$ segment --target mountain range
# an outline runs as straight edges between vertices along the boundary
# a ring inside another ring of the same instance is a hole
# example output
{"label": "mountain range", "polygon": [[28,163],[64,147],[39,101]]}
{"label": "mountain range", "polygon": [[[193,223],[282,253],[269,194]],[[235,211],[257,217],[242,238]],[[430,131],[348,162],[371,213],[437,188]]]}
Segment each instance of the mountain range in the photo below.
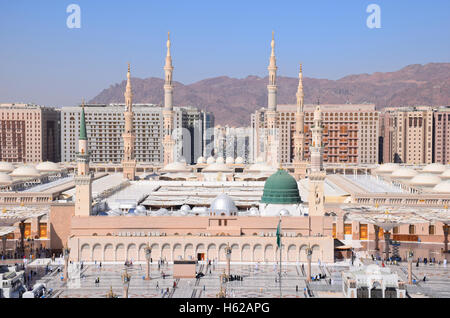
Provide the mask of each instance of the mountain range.
{"label": "mountain range", "polygon": [[[354,103],[374,103],[378,109],[391,106],[444,105],[450,105],[450,63],[431,63],[423,65],[417,64],[407,66],[397,71],[380,73],[349,75],[337,80],[320,79],[304,77],[304,85],[305,103],[331,103],[335,104]],[[187,85],[174,81],[174,105],[186,106],[191,105],[215,113],[215,124],[235,126],[250,126],[250,114],[259,108],[267,106],[267,87],[268,77],[250,76],[240,79],[223,76],[206,79]],[[134,96],[133,103],[144,103],[163,104],[163,79],[151,77],[146,79],[132,78],[132,83]],[[278,104],[295,104],[298,78],[278,76],[277,80],[278,90]],[[123,103],[126,80],[106,88],[92,99],[89,103]]]}

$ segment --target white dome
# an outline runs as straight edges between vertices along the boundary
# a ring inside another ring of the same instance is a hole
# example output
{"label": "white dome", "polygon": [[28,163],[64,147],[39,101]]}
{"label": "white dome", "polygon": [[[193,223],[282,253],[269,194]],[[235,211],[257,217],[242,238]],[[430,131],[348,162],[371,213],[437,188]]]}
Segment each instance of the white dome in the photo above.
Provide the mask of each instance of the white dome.
{"label": "white dome", "polygon": [[441,174],[442,173],[446,170],[446,168],[443,164],[439,163],[431,163],[424,167],[422,171],[424,172]]}
{"label": "white dome", "polygon": [[412,178],[418,174],[419,173],[415,170],[411,168],[401,167],[400,169],[394,170],[391,176],[391,177],[396,178]]}
{"label": "white dome", "polygon": [[446,180],[448,181],[443,181],[438,184],[433,188],[433,192],[444,193],[450,193],[450,180]]}
{"label": "white dome", "polygon": [[450,179],[450,169],[448,169],[444,171],[440,176],[442,179]]}
{"label": "white dome", "polygon": [[227,157],[226,160],[226,164],[234,164],[235,162],[234,158],[230,157]]}
{"label": "white dome", "polygon": [[38,170],[33,166],[21,166],[17,168],[11,173],[12,178],[13,177],[36,177],[40,176],[40,174]]}
{"label": "white dome", "polygon": [[186,205],[182,205],[180,209],[180,211],[187,212],[191,211],[191,209],[189,205],[185,204]]}
{"label": "white dome", "polygon": [[215,160],[217,161],[215,162],[220,164],[225,163],[225,161],[223,157],[219,157]]}
{"label": "white dome", "polygon": [[206,163],[206,161],[204,157],[202,156],[197,159],[197,164],[202,164]]}
{"label": "white dome", "polygon": [[162,170],[162,172],[189,172],[192,170],[188,167],[187,167],[185,163],[179,162],[172,162],[174,163],[167,164]]}
{"label": "white dome", "polygon": [[211,164],[216,162],[216,161],[214,157],[209,157],[207,160],[207,164]]}
{"label": "white dome", "polygon": [[378,172],[385,173],[390,173],[398,169],[399,167],[399,165],[395,163],[387,163],[380,165],[380,166],[377,170]]}
{"label": "white dome", "polygon": [[241,157],[237,157],[235,161],[236,164],[240,164],[244,163],[244,159]]}
{"label": "white dome", "polygon": [[438,176],[428,173],[422,173],[415,176],[415,177],[411,179],[410,183],[413,185],[421,186],[433,186],[441,182],[441,180]]}
{"label": "white dome", "polygon": [[251,215],[259,215],[260,213],[259,209],[256,207],[251,207],[249,211]]}
{"label": "white dome", "polygon": [[12,182],[13,181],[11,177],[7,174],[2,172],[0,172],[0,184],[8,184]]}
{"label": "white dome", "polygon": [[202,172],[230,172],[233,171],[224,164],[224,163],[212,163],[202,170]]}
{"label": "white dome", "polygon": [[288,210],[284,209],[283,209],[279,212],[281,216],[289,216],[290,214],[290,212]]}
{"label": "white dome", "polygon": [[141,213],[145,213],[147,211],[145,207],[145,206],[140,205],[136,207],[136,211]]}
{"label": "white dome", "polygon": [[230,215],[233,213],[237,212],[237,207],[236,207],[234,202],[229,196],[224,193],[222,193],[217,196],[212,202],[210,207],[210,211],[217,214],[225,213],[226,215]]}
{"label": "white dome", "polygon": [[7,162],[0,162],[0,172],[4,172],[8,173],[12,172],[15,168],[11,163]]}
{"label": "white dome", "polygon": [[48,161],[46,162],[42,162],[36,166],[36,169],[40,172],[58,172],[62,169],[61,168],[57,163],[53,163],[53,162]]}

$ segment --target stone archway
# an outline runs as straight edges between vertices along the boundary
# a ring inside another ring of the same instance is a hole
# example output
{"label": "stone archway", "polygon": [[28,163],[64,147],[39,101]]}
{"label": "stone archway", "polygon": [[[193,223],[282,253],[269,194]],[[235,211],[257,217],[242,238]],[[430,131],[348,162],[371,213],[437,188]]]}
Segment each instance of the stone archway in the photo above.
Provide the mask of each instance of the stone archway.
{"label": "stone archway", "polygon": [[80,257],[81,261],[91,261],[91,252],[90,245],[86,243],[87,244],[83,244],[81,247]]}
{"label": "stone archway", "polygon": [[182,245],[179,243],[175,243],[173,247],[173,254],[172,261],[179,260],[183,259],[183,254]]}
{"label": "stone archway", "polygon": [[[146,261],[145,254],[145,249],[147,245],[148,244],[143,243],[141,244],[140,244],[138,252],[138,260],[141,261]],[[155,257],[154,256],[154,255],[152,250],[151,258]]]}
{"label": "stone archway", "polygon": [[244,262],[251,262],[252,260],[252,254],[251,249],[249,244],[245,244],[242,246],[241,253],[241,261]]}
{"label": "stone archway", "polygon": [[263,249],[261,244],[255,244],[253,248],[253,262],[260,262],[264,261],[264,256]]}
{"label": "stone archway", "polygon": [[287,261],[290,262],[294,262],[298,261],[298,256],[297,249],[296,245],[292,244],[288,246],[287,255]]}
{"label": "stone archway", "polygon": [[108,243],[107,245],[106,243],[104,250],[103,261],[114,261],[115,259],[114,253],[114,249],[112,244]]}
{"label": "stone archway", "polygon": [[126,259],[130,261],[136,262],[138,259],[138,252],[136,244],[132,243],[128,245],[127,250],[127,255]]}
{"label": "stone archway", "polygon": [[125,261],[126,259],[126,253],[124,244],[121,243],[116,246],[115,261]]}
{"label": "stone archway", "polygon": [[171,254],[170,244],[166,243],[162,245],[161,250],[161,258],[168,261],[171,260],[172,252]]}
{"label": "stone archway", "polygon": [[96,261],[98,262],[102,261],[103,257],[102,248],[100,244],[98,243],[94,245],[92,251],[92,261]]}
{"label": "stone archway", "polygon": [[216,244],[213,243],[208,245],[207,253],[207,257],[209,260],[213,260],[217,258],[217,249]]}
{"label": "stone archway", "polygon": [[307,258],[306,251],[308,247],[308,245],[304,244],[300,246],[299,251],[299,261],[305,263],[307,262]]}
{"label": "stone archway", "polygon": [[274,248],[272,244],[268,244],[265,246],[264,253],[264,261],[267,262],[273,262],[275,259],[275,252]]}
{"label": "stone archway", "polygon": [[231,256],[231,261],[236,262],[240,261],[241,259],[241,252],[238,244],[232,244],[231,247],[232,251]]}
{"label": "stone archway", "polygon": [[193,244],[189,243],[185,245],[184,250],[184,259],[187,260],[196,260],[196,255],[194,255],[194,248]]}

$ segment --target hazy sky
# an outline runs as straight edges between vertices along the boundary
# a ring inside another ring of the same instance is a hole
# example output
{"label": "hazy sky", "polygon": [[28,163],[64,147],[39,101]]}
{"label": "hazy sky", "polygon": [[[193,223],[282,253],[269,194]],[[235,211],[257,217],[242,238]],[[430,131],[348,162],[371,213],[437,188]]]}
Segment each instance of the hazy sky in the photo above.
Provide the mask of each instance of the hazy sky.
{"label": "hazy sky", "polygon": [[[91,99],[103,89],[126,78],[127,61],[132,62],[132,77],[163,77],[163,69],[167,31],[171,30],[174,80],[187,84],[210,77],[226,75],[241,78],[250,75],[266,76],[270,50],[271,31],[275,29],[278,75],[297,76],[299,62],[304,63],[304,76],[337,79],[346,75],[379,71],[395,71],[407,65],[450,61],[450,1],[446,0],[377,0],[369,1],[347,0],[284,1],[248,0],[174,0],[170,1],[114,0],[0,0],[0,102],[32,102],[53,106],[77,105],[82,98]],[[66,24],[67,16],[66,7],[73,3],[81,7],[81,29],[69,29]],[[373,3],[381,7],[381,29],[369,29],[365,23],[369,15],[366,11],[367,6]]]}

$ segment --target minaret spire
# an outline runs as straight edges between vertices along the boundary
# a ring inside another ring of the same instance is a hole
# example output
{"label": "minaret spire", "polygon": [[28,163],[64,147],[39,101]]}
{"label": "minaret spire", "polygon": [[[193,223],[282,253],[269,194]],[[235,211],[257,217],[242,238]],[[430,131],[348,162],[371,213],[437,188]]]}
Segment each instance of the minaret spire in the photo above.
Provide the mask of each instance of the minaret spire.
{"label": "minaret spire", "polygon": [[307,165],[304,159],[304,102],[303,81],[302,64],[300,64],[299,77],[299,82],[297,91],[296,95],[297,101],[297,105],[295,118],[296,123],[295,124],[294,147],[294,177],[297,179],[304,178],[306,175],[306,167]]}
{"label": "minaret spire", "polygon": [[279,140],[277,132],[277,91],[276,80],[277,70],[275,52],[275,45],[274,32],[272,32],[271,51],[270,61],[268,66],[269,76],[269,83],[267,87],[268,93],[268,101],[267,122],[266,145],[265,150],[266,158],[266,162],[274,167],[278,166],[278,148]]}
{"label": "minaret spire", "polygon": [[90,173],[89,163],[90,159],[88,147],[88,140],[86,130],[86,125],[84,100],[83,98],[81,107],[80,130],[79,135],[77,159],[77,174],[74,178],[76,192],[75,195],[76,199],[75,204],[75,216],[89,216],[92,208],[92,176]]}
{"label": "minaret spire", "polygon": [[164,94],[164,107],[163,111],[164,125],[164,130],[163,149],[164,153],[163,157],[164,161],[164,165],[166,165],[173,162],[174,141],[172,138],[174,112],[173,111],[173,80],[172,82],[174,66],[172,65],[171,50],[170,32],[168,32],[168,39],[166,44],[167,48],[167,51],[164,69],[165,73]]}
{"label": "minaret spire", "polygon": [[313,125],[311,129],[312,135],[312,144],[310,148],[311,158],[309,177],[309,184],[310,188],[309,195],[309,216],[324,216],[324,181],[326,176],[326,172],[323,166],[323,144],[322,137],[323,131],[322,118],[322,114],[320,105],[317,105],[314,114]]}
{"label": "minaret spire", "polygon": [[124,94],[126,106],[126,110],[130,112],[132,112],[132,100],[133,96],[131,84],[131,80],[130,63],[128,63],[127,81],[125,94]]}
{"label": "minaret spire", "polygon": [[126,104],[124,116],[125,122],[125,130],[123,134],[124,154],[122,164],[124,177],[130,180],[134,180],[135,174],[136,163],[134,150],[135,138],[135,134],[133,124],[133,113],[132,100],[133,96],[131,84],[131,80],[130,63],[128,63],[127,81],[126,88],[124,95]]}

